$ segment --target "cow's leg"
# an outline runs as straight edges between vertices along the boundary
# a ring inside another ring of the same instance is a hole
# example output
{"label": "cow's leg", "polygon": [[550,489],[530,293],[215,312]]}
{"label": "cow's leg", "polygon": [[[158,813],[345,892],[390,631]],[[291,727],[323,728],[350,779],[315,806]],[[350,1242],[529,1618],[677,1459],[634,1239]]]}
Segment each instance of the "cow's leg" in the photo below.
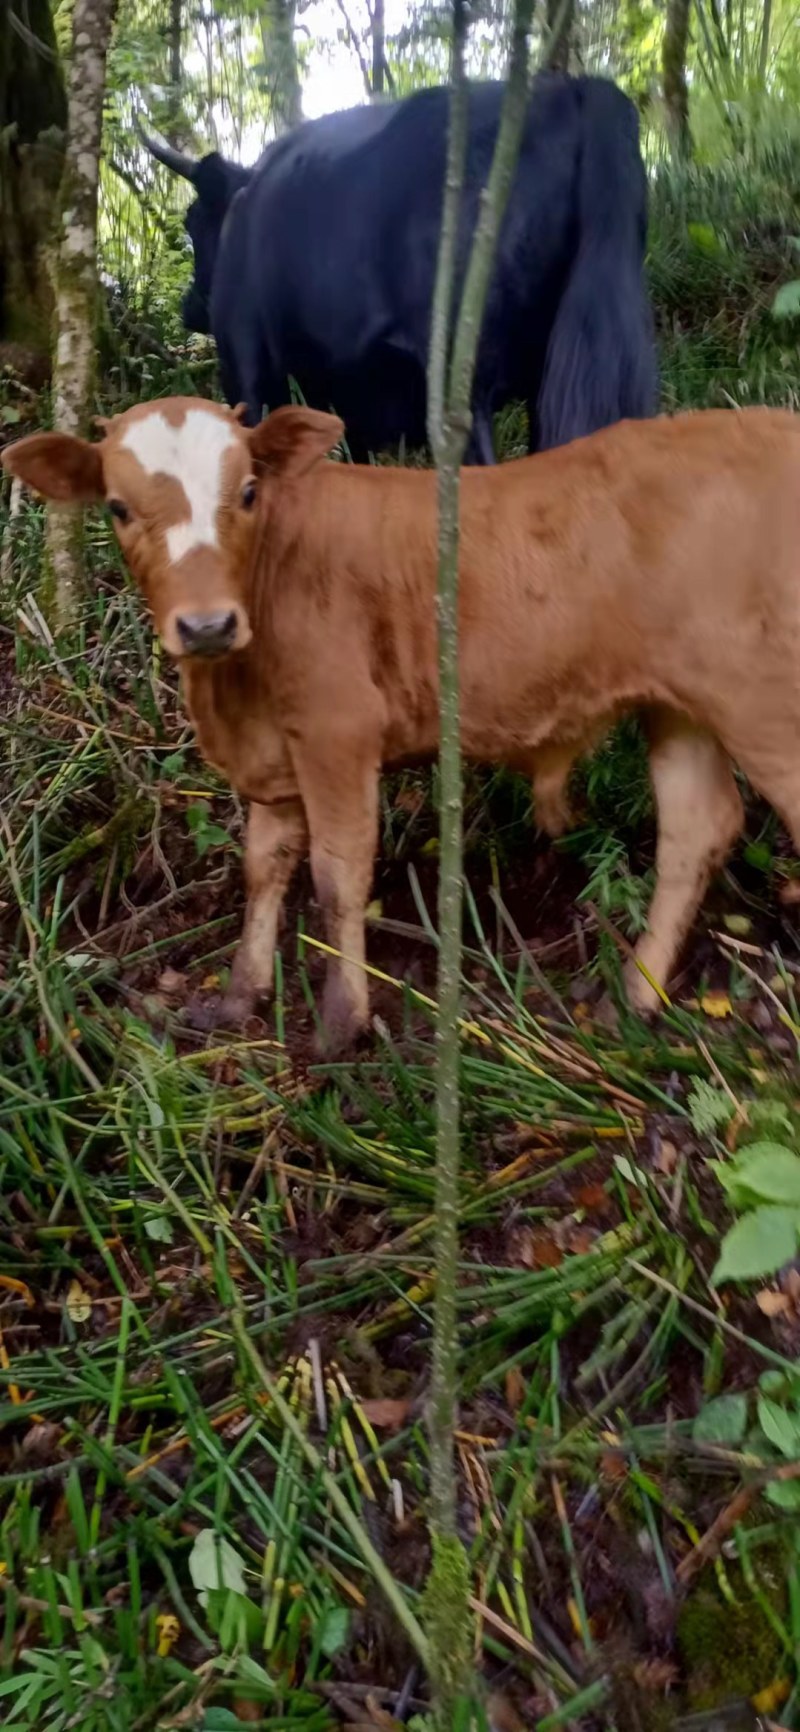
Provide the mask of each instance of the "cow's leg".
{"label": "cow's leg", "polygon": [[365,968],[365,913],[371,887],[378,836],[379,778],[377,765],[356,768],[351,759],[344,777],[320,761],[305,772],[299,762],[297,768],[310,831],[310,859],[315,892],[323,914],[327,941],[335,954],[328,959],[323,1005],[323,1048],[328,1054],[346,1049],[367,1025],[369,1006],[368,980]]}
{"label": "cow's leg", "polygon": [[574,764],[595,750],[614,724],[614,715],[609,715],[588,726],[583,734],[567,740],[548,742],[536,749],[531,766],[534,802],[534,814],[537,824],[552,838],[557,838],[573,827],[575,820],[568,794],[569,780]]}
{"label": "cow's leg", "polygon": [[228,991],[214,1006],[205,1003],[190,1012],[192,1023],[200,1027],[235,1026],[253,1012],[259,999],[271,993],[274,979],[274,957],[281,909],[293,872],[307,846],[308,834],[305,811],[299,798],[288,798],[271,805],[252,803],[249,810],[245,853],[247,899],[243,932],[235,955]]}
{"label": "cow's leg", "polygon": [[658,711],[650,722],[650,769],[656,803],[658,827],[655,889],[646,931],[635,947],[635,957],[625,966],[626,986],[630,1004],[645,1015],[659,1009],[659,995],[636,965],[637,959],[658,984],[665,988],[681,946],[698,911],[711,876],[723,862],[743,823],[743,810],[729,758],[713,736],[673,712]]}
{"label": "cow's leg", "polygon": [[534,816],[537,824],[552,839],[559,837],[572,826],[573,816],[568,796],[568,783],[573,764],[579,752],[574,744],[546,745],[536,753],[532,769]]}
{"label": "cow's leg", "polygon": [[465,464],[493,466],[496,461],[493,438],[491,411],[475,406],[473,414],[473,419],[464,459]]}

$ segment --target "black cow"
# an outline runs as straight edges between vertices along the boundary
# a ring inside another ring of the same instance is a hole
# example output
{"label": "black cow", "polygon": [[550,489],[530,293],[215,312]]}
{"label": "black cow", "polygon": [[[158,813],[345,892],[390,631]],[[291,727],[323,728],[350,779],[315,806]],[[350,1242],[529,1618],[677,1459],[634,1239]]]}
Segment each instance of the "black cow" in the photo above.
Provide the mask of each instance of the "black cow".
{"label": "black cow", "polygon": [[[229,402],[245,401],[250,421],[289,399],[291,375],[310,405],[334,409],[345,421],[352,454],[361,459],[404,438],[411,446],[425,444],[427,351],[441,217],[449,104],[447,88],[425,89],[403,100],[358,108],[306,123],[269,146],[252,171],[227,163],[215,152],[198,163],[147,139],[154,156],[192,181],[197,195],[185,218],[194,249],[195,278],[183,304],[188,328],[212,332],[217,342],[223,387]],[[493,462],[491,416],[498,407],[516,399],[528,403],[531,450],[557,445],[624,417],[649,415],[655,407],[656,375],[651,316],[643,278],[647,199],[635,108],[605,79],[544,73],[533,82],[517,171],[501,231],[477,362],[470,461]],[[498,82],[470,85],[467,159],[458,248],[458,290],[498,129],[504,87]]]}

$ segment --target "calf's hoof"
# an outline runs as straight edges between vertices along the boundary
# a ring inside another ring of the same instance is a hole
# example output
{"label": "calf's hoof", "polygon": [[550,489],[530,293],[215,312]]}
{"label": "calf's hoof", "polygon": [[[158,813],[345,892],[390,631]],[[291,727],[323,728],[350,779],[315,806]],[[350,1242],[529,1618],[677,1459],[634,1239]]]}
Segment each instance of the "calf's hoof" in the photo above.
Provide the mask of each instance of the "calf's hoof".
{"label": "calf's hoof", "polygon": [[624,977],[627,1000],[631,1010],[646,1022],[654,1022],[662,1012],[663,1002],[659,995],[635,963],[631,962],[625,968]]}
{"label": "calf's hoof", "polygon": [[315,1051],[320,1058],[329,1059],[345,1056],[353,1050],[366,1034],[368,1023],[368,1010],[366,1006],[355,1003],[338,980],[332,979],[326,986],[323,1004],[322,1026],[315,1036]]}
{"label": "calf's hoof", "polygon": [[198,1032],[213,1032],[218,1029],[238,1030],[255,1011],[255,998],[238,993],[228,993],[222,996],[215,994],[204,997],[195,996],[188,1004],[185,1012],[188,1025]]}
{"label": "calf's hoof", "polygon": [[591,1021],[614,1035],[620,1034],[620,1019],[617,1007],[609,992],[604,992],[591,1013]]}

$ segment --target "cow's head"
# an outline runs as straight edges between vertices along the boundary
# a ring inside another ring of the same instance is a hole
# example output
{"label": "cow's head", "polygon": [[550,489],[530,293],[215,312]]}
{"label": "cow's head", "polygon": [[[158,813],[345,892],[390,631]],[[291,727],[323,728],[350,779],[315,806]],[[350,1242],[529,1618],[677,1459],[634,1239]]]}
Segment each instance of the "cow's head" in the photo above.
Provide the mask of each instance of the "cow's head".
{"label": "cow's head", "polygon": [[192,243],[194,258],[194,279],[183,298],[182,315],[186,329],[203,334],[209,334],[211,298],[221,232],[225,217],[237,192],[249,182],[253,170],[225,161],[216,151],[197,161],[188,155],[149,136],[137,120],[137,128],[144,144],[154,158],[172,171],[190,182],[197,194],[186,212],[185,225]]}
{"label": "cow's head", "polygon": [[344,425],[336,417],[304,408],[281,408],[252,431],[241,424],[240,411],[192,398],[173,398],[140,405],[102,424],[104,436],[96,443],[59,433],[35,433],[5,448],[0,459],[7,471],[52,502],[107,504],[127,563],[147,601],[166,650],[175,658],[216,658],[244,649],[252,637],[249,609],[250,577],[256,535],[269,535],[269,505],[282,485],[297,480],[332,450],[341,437]]}

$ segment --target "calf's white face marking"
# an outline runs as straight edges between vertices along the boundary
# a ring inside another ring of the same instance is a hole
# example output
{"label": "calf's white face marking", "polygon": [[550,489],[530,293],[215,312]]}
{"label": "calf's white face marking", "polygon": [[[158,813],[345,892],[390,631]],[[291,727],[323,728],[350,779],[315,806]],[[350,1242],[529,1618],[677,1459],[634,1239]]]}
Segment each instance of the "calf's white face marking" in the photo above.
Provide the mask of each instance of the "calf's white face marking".
{"label": "calf's white face marking", "polygon": [[236,434],[223,418],[203,409],[191,409],[179,426],[173,425],[157,410],[131,423],[120,444],[132,453],[149,474],[167,474],[182,485],[189,508],[188,517],[168,527],[165,535],[170,559],[175,564],[197,545],[217,547],[217,512],[221,494],[222,464],[225,451],[236,442]]}

